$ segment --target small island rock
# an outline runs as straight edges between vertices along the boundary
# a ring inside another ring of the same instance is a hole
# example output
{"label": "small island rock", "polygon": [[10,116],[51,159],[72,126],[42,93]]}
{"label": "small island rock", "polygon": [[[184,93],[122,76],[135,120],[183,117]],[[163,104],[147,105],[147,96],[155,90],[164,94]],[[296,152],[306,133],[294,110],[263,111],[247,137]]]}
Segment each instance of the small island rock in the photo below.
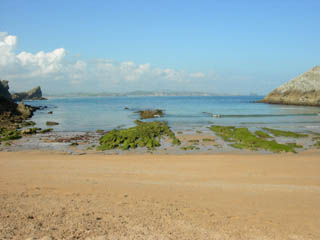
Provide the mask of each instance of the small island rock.
{"label": "small island rock", "polygon": [[42,92],[40,86],[39,86],[29,90],[31,91],[16,93],[12,94],[12,97],[13,101],[31,100],[44,100],[46,99],[42,97]]}

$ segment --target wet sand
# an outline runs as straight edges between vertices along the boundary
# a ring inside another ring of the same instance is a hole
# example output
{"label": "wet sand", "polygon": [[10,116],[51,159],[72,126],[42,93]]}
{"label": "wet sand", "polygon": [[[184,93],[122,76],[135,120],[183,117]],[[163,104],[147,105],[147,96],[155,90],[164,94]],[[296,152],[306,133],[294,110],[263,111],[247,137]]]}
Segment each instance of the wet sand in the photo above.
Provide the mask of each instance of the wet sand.
{"label": "wet sand", "polygon": [[0,152],[0,239],[159,239],[227,239],[242,240],[255,239],[259,240],[280,239],[299,240],[320,239],[320,152],[309,152],[297,154],[238,154],[194,155],[101,155],[94,154],[80,155],[70,155],[53,152],[28,152]]}

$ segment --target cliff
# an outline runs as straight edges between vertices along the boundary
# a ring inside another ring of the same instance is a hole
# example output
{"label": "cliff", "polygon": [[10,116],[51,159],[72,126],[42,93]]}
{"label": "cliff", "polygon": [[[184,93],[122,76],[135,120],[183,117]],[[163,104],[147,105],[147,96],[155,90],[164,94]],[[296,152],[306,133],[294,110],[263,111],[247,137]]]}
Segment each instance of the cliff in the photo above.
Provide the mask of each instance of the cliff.
{"label": "cliff", "polygon": [[34,107],[26,105],[25,106],[23,102],[22,101],[18,104],[12,101],[11,96],[9,92],[9,88],[8,81],[2,80],[4,81],[0,81],[0,130],[3,128],[15,128],[20,125],[27,119],[31,117],[32,117],[34,111],[35,111],[40,108],[38,107]]}
{"label": "cliff", "polygon": [[1,97],[6,99],[8,100],[11,100],[11,94],[9,92],[9,88],[8,81],[4,80],[1,80],[0,83],[0,99]]}
{"label": "cliff", "polygon": [[31,91],[16,93],[12,94],[12,100],[15,101],[32,100],[44,100],[46,99],[42,97],[42,92],[40,86],[39,86],[29,90]]}
{"label": "cliff", "polygon": [[308,71],[293,79],[276,89],[269,93],[264,99],[259,101],[260,102],[274,104],[298,105],[315,106],[320,106],[320,66],[316,66]]}

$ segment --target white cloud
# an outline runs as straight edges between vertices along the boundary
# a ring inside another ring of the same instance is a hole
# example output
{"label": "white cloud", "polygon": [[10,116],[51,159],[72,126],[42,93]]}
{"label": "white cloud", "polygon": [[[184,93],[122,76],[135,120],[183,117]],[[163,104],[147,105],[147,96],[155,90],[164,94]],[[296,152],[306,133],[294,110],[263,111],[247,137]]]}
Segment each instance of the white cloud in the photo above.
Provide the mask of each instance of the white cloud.
{"label": "white cloud", "polygon": [[192,78],[204,78],[205,76],[205,74],[201,72],[197,72],[195,73],[191,73],[190,76]]}
{"label": "white cloud", "polygon": [[192,73],[186,73],[185,71],[168,68],[163,69],[159,68],[153,68],[149,63],[141,64],[137,64],[131,61],[119,62],[113,60],[101,59],[94,60],[89,62],[78,59],[78,60],[69,61],[65,48],[59,48],[49,52],[40,51],[35,54],[23,51],[16,54],[17,37],[4,33],[0,33],[0,78],[10,80],[10,85],[20,89],[30,87],[40,84],[42,87],[47,89],[61,91],[61,86],[64,91],[71,91],[75,90],[80,91],[94,90],[105,91],[111,91],[115,88],[120,89],[122,88],[128,90],[128,88],[137,89],[145,88],[170,88],[174,86],[177,88],[182,83],[188,83],[194,79],[205,78],[204,74],[200,72]]}
{"label": "white cloud", "polygon": [[7,33],[0,33],[0,67],[5,67],[14,63],[15,59],[14,50],[16,45],[17,39],[15,36],[8,36]]}

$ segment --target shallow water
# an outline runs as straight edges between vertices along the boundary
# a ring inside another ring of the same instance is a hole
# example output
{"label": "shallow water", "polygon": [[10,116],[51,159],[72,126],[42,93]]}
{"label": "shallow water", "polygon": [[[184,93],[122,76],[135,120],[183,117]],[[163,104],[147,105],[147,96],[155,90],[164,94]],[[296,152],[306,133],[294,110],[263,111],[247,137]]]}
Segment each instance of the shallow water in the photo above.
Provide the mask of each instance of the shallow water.
{"label": "shallow water", "polygon": [[[97,129],[109,130],[118,127],[129,127],[134,125],[134,120],[139,118],[138,114],[134,111],[145,109],[163,109],[166,115],[156,120],[166,120],[174,130],[179,130],[196,129],[203,130],[211,124],[244,126],[258,128],[265,126],[300,131],[311,131],[320,133],[320,107],[314,107],[293,106],[281,105],[272,105],[260,103],[254,103],[263,97],[252,96],[222,97],[202,96],[200,97],[95,97],[73,98],[52,98],[46,101],[37,101],[27,102],[27,104],[39,106],[49,106],[44,110],[36,112],[32,120],[36,122],[38,127],[46,128],[45,121],[54,121],[59,122],[59,126],[54,126],[54,130],[59,131],[94,131]],[[48,111],[53,111],[53,114],[48,114]]]}

